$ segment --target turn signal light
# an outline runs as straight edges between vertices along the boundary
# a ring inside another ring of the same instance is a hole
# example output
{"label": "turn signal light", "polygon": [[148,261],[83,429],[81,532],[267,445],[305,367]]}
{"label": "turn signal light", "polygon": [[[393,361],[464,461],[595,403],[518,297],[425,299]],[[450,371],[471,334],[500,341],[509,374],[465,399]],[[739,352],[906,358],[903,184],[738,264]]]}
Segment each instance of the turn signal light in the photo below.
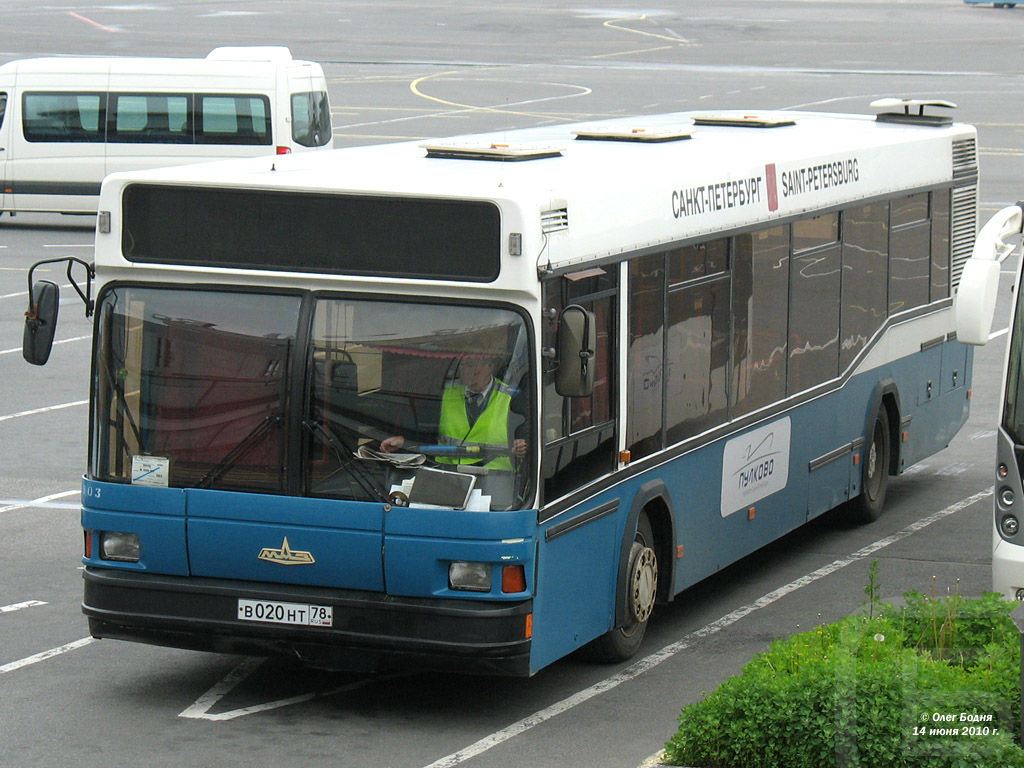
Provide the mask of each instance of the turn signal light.
{"label": "turn signal light", "polygon": [[502,571],[502,593],[520,593],[526,591],[526,585],[525,570],[523,565],[520,564],[516,565],[504,565]]}
{"label": "turn signal light", "polygon": [[276,155],[285,155],[291,153],[291,149],[286,146],[276,146]]}

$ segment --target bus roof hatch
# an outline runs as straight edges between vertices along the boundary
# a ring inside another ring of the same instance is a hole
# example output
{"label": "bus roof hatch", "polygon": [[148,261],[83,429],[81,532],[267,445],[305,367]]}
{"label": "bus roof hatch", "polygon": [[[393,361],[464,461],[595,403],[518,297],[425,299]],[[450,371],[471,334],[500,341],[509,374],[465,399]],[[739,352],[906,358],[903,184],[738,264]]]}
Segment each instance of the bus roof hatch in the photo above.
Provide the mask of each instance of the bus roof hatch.
{"label": "bus roof hatch", "polygon": [[420,146],[426,150],[428,158],[506,161],[519,161],[540,159],[561,156],[563,147],[544,144],[513,144],[478,142],[463,142],[454,141],[448,142],[424,144]]}
{"label": "bus roof hatch", "polygon": [[[871,103],[871,107],[883,109],[902,107],[903,112],[893,111],[880,112],[876,117],[876,121],[932,126],[944,126],[952,123],[952,118],[947,115],[931,115],[925,114],[925,107],[933,107],[953,109],[958,105],[944,100],[934,99],[890,98],[877,99]],[[918,109],[916,113],[911,112],[914,108]]]}

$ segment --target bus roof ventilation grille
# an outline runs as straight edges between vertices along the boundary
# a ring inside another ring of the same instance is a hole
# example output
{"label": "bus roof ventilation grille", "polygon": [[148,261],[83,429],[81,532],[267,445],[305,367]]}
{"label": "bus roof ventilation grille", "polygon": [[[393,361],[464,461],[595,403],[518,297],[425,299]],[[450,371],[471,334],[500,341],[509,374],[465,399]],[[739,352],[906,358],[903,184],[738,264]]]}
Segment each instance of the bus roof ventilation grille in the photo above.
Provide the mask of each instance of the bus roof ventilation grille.
{"label": "bus roof ventilation grille", "polygon": [[952,199],[951,264],[951,283],[954,288],[958,287],[966,263],[970,257],[977,234],[977,201],[978,191],[977,186],[966,186],[953,189]]}
{"label": "bus roof ventilation grille", "polygon": [[561,156],[563,148],[551,145],[527,144],[477,143],[444,142],[420,145],[427,151],[427,158],[503,161],[527,161]]}
{"label": "bus roof ventilation grille", "polygon": [[692,134],[688,127],[669,126],[671,127],[639,128],[598,127],[578,130],[573,132],[578,140],[613,141],[643,143],[657,143],[690,139]]}
{"label": "bus roof ventilation grille", "polygon": [[568,230],[569,226],[568,213],[567,207],[559,207],[541,212],[541,225],[542,233],[547,234],[559,231]]}
{"label": "bus roof ventilation grille", "polygon": [[754,128],[775,128],[795,125],[795,119],[789,115],[768,112],[758,113],[724,112],[697,114],[692,116],[694,124],[700,126],[747,127]]}
{"label": "bus roof ventilation grille", "polygon": [[880,122],[898,123],[916,125],[938,127],[952,124],[952,118],[947,115],[925,114],[925,107],[952,109],[956,108],[956,104],[948,101],[935,99],[885,98],[871,102],[871,106],[877,109],[899,109],[903,111],[889,111],[881,112],[876,115],[876,120]]}
{"label": "bus roof ventilation grille", "polygon": [[952,153],[954,185],[958,186],[977,183],[979,172],[976,143],[972,137],[968,139],[954,140],[952,144]]}

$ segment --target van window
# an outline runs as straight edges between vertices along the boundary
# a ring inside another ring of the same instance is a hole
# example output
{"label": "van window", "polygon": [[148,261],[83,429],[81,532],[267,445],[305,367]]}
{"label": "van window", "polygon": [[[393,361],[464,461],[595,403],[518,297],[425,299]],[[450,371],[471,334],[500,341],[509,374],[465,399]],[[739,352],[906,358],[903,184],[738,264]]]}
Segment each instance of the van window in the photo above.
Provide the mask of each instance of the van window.
{"label": "van window", "polygon": [[331,119],[327,91],[317,91],[292,94],[291,100],[292,120],[292,137],[294,142],[300,146],[317,147],[326,145],[331,140]]}
{"label": "van window", "polygon": [[6,110],[7,98],[7,94],[4,92],[0,92],[0,126],[2,126]]}
{"label": "van window", "polygon": [[112,117],[107,140],[114,142],[152,143],[192,143],[190,116],[191,95],[183,94],[115,94],[111,96]]}
{"label": "van window", "polygon": [[105,138],[104,124],[105,94],[99,93],[26,93],[23,98],[23,129],[26,140],[32,142],[103,142]]}
{"label": "van window", "polygon": [[269,99],[265,96],[257,95],[200,95],[198,99],[198,112],[196,136],[196,144],[226,144],[271,145],[272,140]]}

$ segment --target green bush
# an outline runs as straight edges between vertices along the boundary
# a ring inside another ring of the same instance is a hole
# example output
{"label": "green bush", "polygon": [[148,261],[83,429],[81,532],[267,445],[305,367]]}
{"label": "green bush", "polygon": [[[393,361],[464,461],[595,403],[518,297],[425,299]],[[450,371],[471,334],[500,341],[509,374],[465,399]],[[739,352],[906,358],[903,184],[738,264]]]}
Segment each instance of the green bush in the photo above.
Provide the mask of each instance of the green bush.
{"label": "green bush", "polygon": [[992,593],[978,599],[964,599],[957,594],[941,599],[908,592],[905,607],[876,603],[875,589],[869,589],[869,611],[774,643],[702,701],[683,708],[679,730],[666,745],[666,759],[673,764],[714,768],[955,768],[1024,767],[1024,751],[1014,743],[1020,738],[1020,635],[1008,616],[1015,606]]}

